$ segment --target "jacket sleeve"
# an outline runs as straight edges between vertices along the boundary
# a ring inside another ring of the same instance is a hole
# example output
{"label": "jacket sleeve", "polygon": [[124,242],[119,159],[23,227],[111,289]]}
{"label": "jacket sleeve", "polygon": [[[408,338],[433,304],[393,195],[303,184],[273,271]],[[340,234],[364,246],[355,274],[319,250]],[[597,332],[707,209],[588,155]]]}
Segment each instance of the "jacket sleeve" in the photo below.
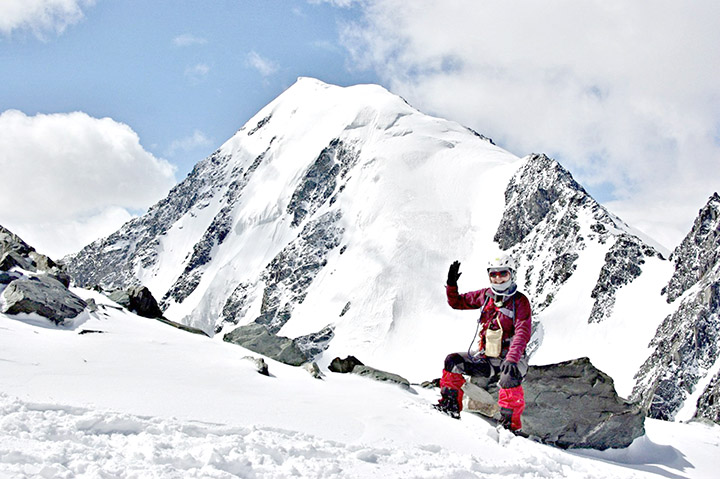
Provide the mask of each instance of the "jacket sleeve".
{"label": "jacket sleeve", "polygon": [[521,296],[517,304],[515,324],[514,334],[505,360],[517,363],[521,358],[531,337],[532,329],[531,307],[529,301],[525,296]]}
{"label": "jacket sleeve", "polygon": [[484,302],[485,290],[482,290],[459,294],[457,286],[446,286],[446,291],[448,303],[453,309],[478,309],[482,307]]}

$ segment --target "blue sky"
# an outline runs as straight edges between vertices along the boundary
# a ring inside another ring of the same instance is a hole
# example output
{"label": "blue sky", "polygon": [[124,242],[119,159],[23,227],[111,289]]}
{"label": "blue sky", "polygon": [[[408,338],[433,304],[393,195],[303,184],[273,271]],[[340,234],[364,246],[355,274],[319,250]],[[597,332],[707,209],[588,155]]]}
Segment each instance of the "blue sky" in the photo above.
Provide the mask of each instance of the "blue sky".
{"label": "blue sky", "polygon": [[294,82],[298,76],[312,76],[339,85],[378,81],[371,71],[352,72],[347,68],[349,55],[338,43],[338,26],[352,18],[354,10],[296,0],[225,0],[197,1],[100,0],[84,9],[84,18],[58,35],[45,31],[40,39],[28,29],[14,31],[0,40],[3,88],[0,97],[0,110],[18,109],[28,114],[82,111],[96,118],[108,117],[131,126],[140,137],[142,145],[156,156],[167,159],[177,166],[178,179],[184,177],[194,164],[226,140],[256,112]]}
{"label": "blue sky", "polygon": [[625,220],[672,250],[690,229],[697,212],[720,186],[720,28],[720,3],[714,0],[634,2],[623,0],[444,0],[174,0],[3,0],[0,4],[0,167],[6,180],[0,200],[0,222],[40,250],[58,258],[113,230],[157,201],[197,163],[227,140],[255,113],[303,75],[337,85],[377,82],[422,111],[459,122],[489,137],[513,154],[545,153],[561,162],[591,194]]}

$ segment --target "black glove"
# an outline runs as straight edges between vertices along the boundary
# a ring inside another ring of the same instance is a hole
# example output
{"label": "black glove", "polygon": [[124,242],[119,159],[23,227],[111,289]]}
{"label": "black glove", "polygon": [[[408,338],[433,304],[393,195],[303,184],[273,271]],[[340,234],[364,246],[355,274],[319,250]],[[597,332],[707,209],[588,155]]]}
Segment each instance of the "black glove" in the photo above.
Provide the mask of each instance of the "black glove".
{"label": "black glove", "polygon": [[502,373],[514,378],[520,378],[520,372],[517,363],[511,361],[505,360],[501,365],[500,369]]}
{"label": "black glove", "polygon": [[460,262],[456,260],[451,264],[448,272],[447,285],[449,286],[453,286],[457,287],[457,281],[462,273],[459,272]]}

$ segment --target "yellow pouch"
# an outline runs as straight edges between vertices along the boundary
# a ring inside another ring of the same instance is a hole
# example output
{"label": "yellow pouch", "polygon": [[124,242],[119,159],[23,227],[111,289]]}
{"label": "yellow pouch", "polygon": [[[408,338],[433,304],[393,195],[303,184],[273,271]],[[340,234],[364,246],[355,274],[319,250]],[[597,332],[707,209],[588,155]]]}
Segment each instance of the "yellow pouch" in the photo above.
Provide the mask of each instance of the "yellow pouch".
{"label": "yellow pouch", "polygon": [[500,322],[498,320],[499,329],[495,330],[492,330],[488,327],[485,334],[485,356],[495,358],[500,357],[502,350],[503,330]]}

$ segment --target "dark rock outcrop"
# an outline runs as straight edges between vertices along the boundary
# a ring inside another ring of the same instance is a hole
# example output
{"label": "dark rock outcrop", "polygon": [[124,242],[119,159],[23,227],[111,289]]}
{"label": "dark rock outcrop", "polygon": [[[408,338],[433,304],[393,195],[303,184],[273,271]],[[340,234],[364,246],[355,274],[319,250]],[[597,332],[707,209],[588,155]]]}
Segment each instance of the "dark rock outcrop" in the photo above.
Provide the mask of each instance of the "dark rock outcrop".
{"label": "dark rock outcrop", "polygon": [[720,262],[720,195],[714,192],[705,207],[700,210],[690,232],[673,252],[669,259],[675,263],[675,271],[667,286],[662,293],[667,295],[668,304],[672,302],[699,281]]}
{"label": "dark rock outcrop", "polygon": [[519,243],[529,235],[532,230],[554,212],[558,211],[558,206],[566,207],[568,203],[587,203],[591,200],[588,194],[560,164],[544,155],[531,155],[526,164],[511,180],[505,192],[506,209],[494,239],[499,244],[500,248],[506,250]]}
{"label": "dark rock outcrop", "polygon": [[380,370],[367,366],[357,366],[350,372],[357,375],[367,377],[376,381],[393,383],[411,392],[415,391],[410,387],[410,382],[402,376],[392,373]]}
{"label": "dark rock outcrop", "polygon": [[299,236],[280,252],[267,267],[262,278],[266,284],[260,314],[254,322],[266,325],[272,333],[277,333],[290,318],[295,304],[302,302],[311,283],[326,264],[329,253],[340,244],[345,229],[337,225],[343,214],[338,210],[328,212],[313,220],[307,222]]}
{"label": "dark rock outcrop", "polygon": [[698,420],[708,420],[720,425],[720,373],[717,373],[706,388],[700,398],[698,399],[696,412],[694,418]]}
{"label": "dark rock outcrop", "polygon": [[297,346],[293,340],[285,337],[275,335],[270,333],[265,325],[254,323],[239,327],[224,335],[223,340],[235,344],[283,363],[295,366],[299,366],[310,360]]}
{"label": "dark rock outcrop", "polygon": [[[523,383],[525,393],[526,407],[522,417],[523,431],[538,441],[563,448],[589,448],[601,450],[627,447],[637,438],[644,434],[644,415],[640,406],[626,401],[616,395],[612,378],[595,368],[586,357],[557,364],[530,367]],[[480,380],[474,386],[470,382],[466,387],[467,411],[477,412],[499,419],[499,412],[497,408],[497,385]]]}
{"label": "dark rock outcrop", "polygon": [[332,360],[328,368],[331,372],[342,373],[351,373],[356,366],[365,366],[362,362],[354,356],[350,355],[343,359],[337,357]]}
{"label": "dark rock outcrop", "polygon": [[645,258],[655,256],[659,253],[636,237],[624,233],[619,235],[616,241],[605,256],[605,262],[602,268],[596,285],[590,296],[595,300],[588,322],[597,323],[610,316],[614,308],[616,292],[625,285],[630,283],[642,274],[641,266],[645,263]]}
{"label": "dark rock outcrop", "polygon": [[46,275],[38,275],[14,280],[2,291],[3,303],[1,311],[6,314],[35,313],[47,318],[56,324],[63,324],[65,320],[75,317],[85,309],[86,303],[80,298],[72,293],[59,281]]}
{"label": "dark rock outcrop", "polygon": [[108,298],[140,316],[150,318],[159,318],[163,317],[163,313],[154,297],[147,287],[141,286],[131,286],[129,289],[111,291],[107,294]]}
{"label": "dark rock outcrop", "polygon": [[17,267],[29,272],[44,274],[52,277],[62,283],[65,287],[69,287],[71,279],[64,267],[45,255],[39,253],[31,246],[26,243],[19,237],[0,225],[0,271],[8,271],[13,268]]}
{"label": "dark rock outcrop", "polygon": [[225,187],[237,177],[228,177],[227,165],[230,158],[217,151],[196,165],[186,179],[173,187],[168,196],[151,207],[146,214],[127,223],[119,230],[106,238],[95,241],[76,254],[65,258],[68,270],[78,286],[87,287],[98,285],[107,290],[120,289],[140,283],[135,275],[136,270],[151,268],[158,260],[158,250],[162,236],[166,234],[176,221],[192,210],[202,210],[210,204],[217,190]]}
{"label": "dark rock outcrop", "polygon": [[537,314],[552,303],[557,293],[575,272],[580,256],[590,243],[605,243],[614,241],[598,279],[593,296],[596,302],[588,322],[599,322],[611,313],[616,291],[639,276],[645,256],[655,256],[656,252],[636,237],[624,232],[627,227],[592,198],[558,162],[543,155],[531,155],[510,181],[505,192],[505,210],[493,240],[504,250],[509,250],[524,269],[522,289],[529,297]]}
{"label": "dark rock outcrop", "polygon": [[185,267],[184,271],[164,296],[162,301],[165,306],[170,298],[180,303],[196,289],[204,273],[206,265],[212,260],[212,252],[223,243],[232,230],[233,222],[232,212],[255,171],[265,158],[268,150],[258,155],[246,171],[236,167],[231,174],[231,181],[227,184],[227,188],[221,200],[224,205],[211,222],[200,241],[194,245],[190,258]]}
{"label": "dark rock outcrop", "polygon": [[337,189],[344,190],[344,183],[338,187],[338,183],[344,180],[350,169],[357,163],[358,153],[346,145],[339,139],[334,139],[320,154],[313,164],[309,167],[292,197],[287,209],[288,213],[293,216],[291,226],[299,226],[305,218],[313,214],[335,194]]}
{"label": "dark rock outcrop", "polygon": [[[636,384],[630,398],[641,402],[650,417],[666,420],[672,420],[680,409],[701,378],[705,376],[720,355],[720,267],[717,272],[705,279],[712,281],[698,288],[698,293],[684,299],[676,311],[662,322],[650,344],[652,352],[635,376]],[[703,404],[711,406],[713,394],[706,391],[707,397]],[[703,416],[703,412],[699,409],[698,414]],[[714,416],[710,409],[709,417]]]}
{"label": "dark rock outcrop", "polygon": [[[26,243],[19,237],[7,229],[0,225],[0,257],[4,256],[8,253],[14,253],[19,257],[28,257],[29,255],[34,249]],[[1,269],[7,269],[6,267]]]}
{"label": "dark rock outcrop", "polygon": [[57,324],[62,324],[68,319],[76,317],[87,305],[84,301],[69,290],[70,277],[61,265],[44,255],[38,253],[20,238],[0,225],[0,292],[3,298],[1,311],[6,314],[34,313],[44,317]]}
{"label": "dark rock outcrop", "polygon": [[685,403],[702,379],[706,378],[713,366],[720,357],[720,197],[716,192],[699,212],[692,229],[670,257],[675,264],[675,271],[663,294],[667,294],[667,301],[677,305],[673,313],[667,316],[658,328],[649,346],[652,352],[635,376],[636,382],[630,399],[640,401],[650,417],[668,420],[674,419],[681,408],[696,406],[695,417],[708,419],[716,422],[720,419],[717,406],[720,402],[716,376],[700,395],[697,404],[689,405]]}
{"label": "dark rock outcrop", "polygon": [[332,360],[328,368],[331,372],[342,373],[352,373],[378,381],[383,382],[387,382],[399,385],[402,388],[414,393],[409,381],[401,376],[364,365],[361,361],[354,356],[350,355],[343,359],[337,357]]}
{"label": "dark rock outcrop", "polygon": [[268,365],[263,358],[256,358],[251,356],[247,356],[243,358],[243,359],[252,363],[255,367],[258,373],[265,376],[270,376],[269,369]]}

